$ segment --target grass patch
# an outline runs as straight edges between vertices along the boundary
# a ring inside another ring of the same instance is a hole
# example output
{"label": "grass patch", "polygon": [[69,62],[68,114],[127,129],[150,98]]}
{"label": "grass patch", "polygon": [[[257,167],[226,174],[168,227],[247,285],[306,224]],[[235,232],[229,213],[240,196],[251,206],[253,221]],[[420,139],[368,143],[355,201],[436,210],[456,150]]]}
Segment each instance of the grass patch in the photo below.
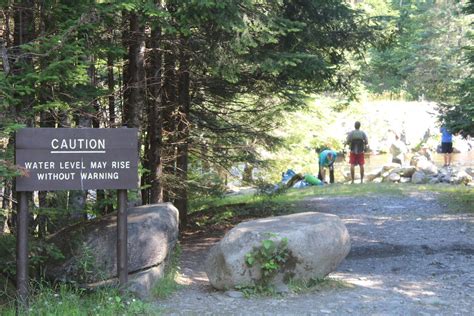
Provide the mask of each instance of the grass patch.
{"label": "grass patch", "polygon": [[269,201],[278,202],[292,202],[300,200],[305,197],[314,196],[360,196],[370,194],[377,194],[400,195],[407,191],[404,187],[405,185],[386,183],[377,184],[373,183],[367,183],[362,185],[356,184],[352,185],[344,184],[336,184],[321,186],[314,186],[298,189],[290,189],[286,190],[280,194],[272,195],[267,196],[263,194],[258,195],[252,194],[231,196],[220,198],[209,198],[192,201],[190,205],[191,210],[190,214],[201,211],[206,209],[215,208],[222,206],[226,206],[248,204],[257,204]]}
{"label": "grass patch", "polygon": [[432,184],[426,185],[383,183],[366,183],[364,184],[336,184],[321,186],[315,186],[298,189],[290,189],[275,195],[256,195],[252,194],[202,200],[193,204],[195,208],[190,211],[190,222],[199,228],[213,228],[231,227],[244,220],[289,214],[298,211],[297,204],[304,199],[310,197],[327,197],[344,196],[355,197],[379,195],[396,196],[408,196],[414,192],[432,192],[437,194],[441,202],[449,211],[466,212],[474,213],[474,189],[461,185]]}
{"label": "grass patch", "polygon": [[248,194],[244,195],[240,195],[228,196],[220,198],[213,198],[209,197],[201,199],[198,199],[190,201],[190,214],[201,211],[211,208],[214,208],[222,206],[239,205],[243,204],[256,203],[263,201],[265,198],[261,196],[257,196],[252,194]]}
{"label": "grass patch", "polygon": [[320,279],[311,279],[307,281],[303,280],[290,280],[289,285],[290,290],[298,294],[314,292],[331,290],[333,289],[337,289],[354,288],[354,285],[344,281],[338,280],[327,277]]}
{"label": "grass patch", "polygon": [[245,298],[260,297],[267,297],[282,296],[281,294],[277,292],[273,286],[267,285],[253,285],[251,286],[236,286],[235,289],[239,291],[243,294]]}
{"label": "grass patch", "polygon": [[152,289],[153,296],[160,298],[166,298],[170,296],[183,286],[177,283],[176,278],[179,272],[179,262],[181,255],[181,248],[179,244],[177,244],[167,265],[165,269],[163,278],[156,282]]}
{"label": "grass patch", "polygon": [[344,184],[336,184],[321,186],[313,186],[300,189],[291,189],[285,194],[280,195],[274,198],[275,201],[280,202],[293,202],[298,201],[306,197],[315,196],[364,196],[373,194],[392,195],[403,195],[405,191],[403,185],[387,183],[377,184],[373,183],[361,184],[363,185],[357,184],[352,185]]}
{"label": "grass patch", "polygon": [[433,184],[431,185],[422,185],[418,186],[418,190],[423,191],[427,191],[434,192],[439,194],[439,200],[448,210],[456,212],[474,213],[474,188],[462,185]]}
{"label": "grass patch", "polygon": [[[159,315],[155,307],[148,303],[142,301],[131,296],[121,295],[117,288],[103,288],[90,292],[67,285],[62,284],[56,288],[52,288],[45,286],[37,286],[30,297],[29,307],[27,311],[19,311],[18,315],[40,316],[41,315],[75,315],[79,316],[98,315],[104,316],[127,315]],[[10,301],[8,305],[2,307],[1,314],[5,316],[14,316],[16,313],[14,301]]]}
{"label": "grass patch", "polygon": [[261,194],[257,195],[253,194],[234,196],[196,201],[191,204],[193,208],[190,212],[190,222],[198,228],[215,226],[220,228],[225,227],[231,227],[239,223],[244,220],[289,214],[293,213],[298,210],[295,207],[298,202],[307,197],[322,196],[365,196],[371,194],[382,194],[399,195],[403,194],[402,186],[394,184],[370,184],[360,185],[351,185],[337,184],[286,190],[280,194],[273,194],[269,195]]}

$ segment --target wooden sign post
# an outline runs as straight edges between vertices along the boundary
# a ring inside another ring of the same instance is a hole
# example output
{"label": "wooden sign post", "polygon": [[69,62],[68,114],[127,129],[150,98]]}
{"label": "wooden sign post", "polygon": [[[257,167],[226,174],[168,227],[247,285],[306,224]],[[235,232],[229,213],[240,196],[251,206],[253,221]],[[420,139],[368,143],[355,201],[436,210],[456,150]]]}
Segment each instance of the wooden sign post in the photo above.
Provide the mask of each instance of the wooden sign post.
{"label": "wooden sign post", "polygon": [[125,128],[115,129],[102,129],[86,128],[82,129],[59,128],[25,128],[16,132],[16,164],[22,171],[22,176],[16,177],[16,190],[19,196],[18,207],[17,252],[16,264],[17,268],[17,277],[16,281],[18,298],[18,303],[27,307],[28,296],[28,201],[26,192],[39,190],[44,191],[104,189],[117,189],[118,206],[117,231],[117,274],[121,286],[128,282],[127,228],[127,189],[136,189],[138,185],[138,130]]}

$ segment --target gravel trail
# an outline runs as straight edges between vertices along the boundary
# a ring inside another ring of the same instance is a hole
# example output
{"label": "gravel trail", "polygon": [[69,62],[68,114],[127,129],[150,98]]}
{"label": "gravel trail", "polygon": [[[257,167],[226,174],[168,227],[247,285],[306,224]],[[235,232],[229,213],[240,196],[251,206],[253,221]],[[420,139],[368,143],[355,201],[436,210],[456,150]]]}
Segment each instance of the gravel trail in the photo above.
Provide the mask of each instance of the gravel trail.
{"label": "gravel trail", "polygon": [[181,281],[186,286],[171,297],[155,304],[167,315],[474,315],[474,213],[451,213],[437,199],[435,193],[414,193],[407,196],[370,195],[366,197],[321,197],[307,198],[294,207],[299,211],[316,211],[338,215],[345,223],[351,236],[352,248],[348,256],[330,277],[349,285],[305,294],[290,294],[266,298],[239,298],[239,292],[217,292],[209,285],[203,266],[207,251],[221,236],[198,236],[183,240],[182,273]]}

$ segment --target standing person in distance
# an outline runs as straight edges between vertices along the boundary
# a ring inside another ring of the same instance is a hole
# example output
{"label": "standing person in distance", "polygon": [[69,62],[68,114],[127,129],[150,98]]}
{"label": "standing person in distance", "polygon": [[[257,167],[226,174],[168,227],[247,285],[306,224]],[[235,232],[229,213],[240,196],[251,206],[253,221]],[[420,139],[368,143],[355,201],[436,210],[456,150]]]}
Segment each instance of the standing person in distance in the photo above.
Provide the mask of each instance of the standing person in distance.
{"label": "standing person in distance", "polygon": [[364,166],[365,162],[364,153],[365,149],[368,145],[368,139],[366,133],[360,130],[361,123],[357,120],[355,123],[355,129],[348,134],[346,142],[350,147],[350,157],[349,161],[351,166],[350,165],[351,177],[351,183],[354,183],[355,171],[355,166],[359,164],[360,172],[361,183],[363,183],[364,173]]}
{"label": "standing person in distance", "polygon": [[439,129],[442,134],[441,145],[441,151],[444,155],[444,167],[450,166],[451,164],[453,148],[452,135],[447,129],[447,128],[443,126]]}
{"label": "standing person in distance", "polygon": [[328,183],[326,182],[325,181],[325,176],[326,172],[325,168],[329,168],[330,179],[330,183],[334,183],[334,163],[336,159],[337,155],[337,153],[333,150],[327,149],[322,151],[319,155],[318,164],[319,162],[319,169],[318,178],[324,183]]}

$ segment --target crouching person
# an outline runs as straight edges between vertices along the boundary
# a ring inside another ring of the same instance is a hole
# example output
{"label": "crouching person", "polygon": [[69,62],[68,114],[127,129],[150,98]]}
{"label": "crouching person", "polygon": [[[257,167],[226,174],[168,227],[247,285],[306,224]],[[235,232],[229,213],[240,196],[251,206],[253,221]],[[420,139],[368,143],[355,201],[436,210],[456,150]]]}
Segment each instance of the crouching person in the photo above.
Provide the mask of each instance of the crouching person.
{"label": "crouching person", "polygon": [[330,183],[334,183],[334,162],[336,161],[337,153],[333,150],[328,149],[323,151],[319,154],[319,169],[318,178],[322,181],[326,183],[325,179],[326,171],[328,168],[329,172]]}

